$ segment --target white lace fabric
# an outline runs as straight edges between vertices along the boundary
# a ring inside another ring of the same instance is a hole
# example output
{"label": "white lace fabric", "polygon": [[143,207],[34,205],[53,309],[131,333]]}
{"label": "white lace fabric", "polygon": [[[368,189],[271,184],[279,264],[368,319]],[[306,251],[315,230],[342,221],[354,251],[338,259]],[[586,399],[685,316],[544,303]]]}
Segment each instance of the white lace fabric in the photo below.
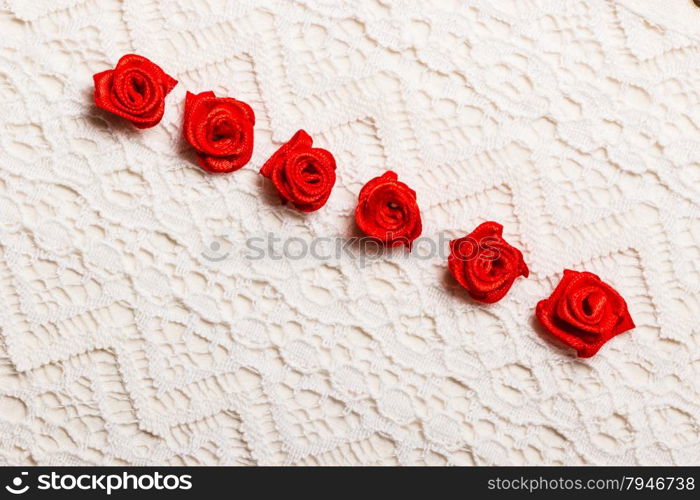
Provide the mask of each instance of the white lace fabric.
{"label": "white lace fabric", "polygon": [[[696,464],[700,462],[700,218],[700,48],[699,10],[686,1],[527,0],[305,1],[4,0],[0,24],[0,464],[136,464],[140,465],[295,464]],[[267,233],[312,238],[353,236],[353,211],[360,186],[389,168],[417,192],[427,238],[462,236],[487,219],[501,222],[508,241],[522,249],[532,275],[517,281],[503,301],[487,307],[470,301],[447,276],[445,261],[395,255],[374,259],[245,259],[211,243]],[[534,320],[535,303],[550,294],[565,268],[595,272],[625,296],[637,328],[610,341],[594,358],[582,360],[550,342]],[[238,172],[218,177],[202,172],[180,134],[185,91],[211,91],[246,101],[256,110],[255,149],[251,163]],[[145,55],[178,80],[159,126],[141,131],[92,104],[92,74],[112,67],[125,52]],[[337,158],[338,180],[326,207],[306,215],[281,206],[271,186],[257,172],[264,161],[300,127]]]}

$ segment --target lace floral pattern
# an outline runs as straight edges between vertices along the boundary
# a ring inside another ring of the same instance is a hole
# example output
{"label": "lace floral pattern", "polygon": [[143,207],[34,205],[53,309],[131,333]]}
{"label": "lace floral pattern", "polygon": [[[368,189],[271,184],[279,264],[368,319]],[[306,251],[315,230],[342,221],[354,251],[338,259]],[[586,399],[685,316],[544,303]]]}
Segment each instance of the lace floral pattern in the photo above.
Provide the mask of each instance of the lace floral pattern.
{"label": "lace floral pattern", "polygon": [[[700,346],[696,322],[700,303],[698,198],[700,191],[700,35],[612,1],[299,1],[7,0],[2,4],[0,62],[0,326],[0,464],[697,464],[700,459]],[[391,169],[418,194],[425,237],[449,230],[448,239],[459,238],[484,221],[497,220],[505,227],[504,239],[522,251],[531,273],[495,305],[476,305],[448,278],[445,260],[390,255],[362,262],[356,259],[245,260],[229,253],[229,243],[263,232],[307,238],[352,236],[357,195],[365,182]],[[580,360],[551,344],[534,319],[535,304],[552,292],[564,268],[593,271],[624,296],[637,326],[633,334],[616,336],[594,359]],[[207,176],[181,132],[186,90],[235,97],[255,110],[255,148],[250,164],[229,176]],[[92,74],[109,69],[126,52],[146,56],[179,82],[169,95],[161,123],[143,131],[93,106]],[[273,186],[257,173],[265,161],[301,127],[337,159],[337,180],[326,206],[309,215],[281,206]]]}

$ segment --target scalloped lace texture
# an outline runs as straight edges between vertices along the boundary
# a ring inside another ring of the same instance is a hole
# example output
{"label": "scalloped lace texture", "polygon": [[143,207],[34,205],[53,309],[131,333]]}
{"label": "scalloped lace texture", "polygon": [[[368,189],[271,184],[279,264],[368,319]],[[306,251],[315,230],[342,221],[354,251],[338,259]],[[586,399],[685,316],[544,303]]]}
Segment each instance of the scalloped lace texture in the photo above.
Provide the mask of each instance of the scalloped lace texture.
{"label": "scalloped lace texture", "polygon": [[[0,20],[0,340],[0,464],[697,464],[700,460],[700,223],[700,37],[690,23],[652,17],[629,2],[564,0],[302,1],[4,0]],[[483,307],[468,300],[448,279],[445,260],[389,256],[364,262],[354,259],[218,260],[226,241],[242,242],[246,235],[269,232],[306,238],[353,235],[353,213],[360,186],[390,168],[418,193],[426,236],[463,236],[486,219],[502,222],[507,240],[521,249],[532,272],[498,304]],[[550,294],[564,267],[595,272],[622,293],[638,328],[613,340],[593,359],[581,360],[548,342],[533,320],[535,303]],[[256,145],[252,163],[232,175],[213,177],[202,172],[180,135],[185,91],[211,90],[249,102],[256,112]],[[93,107],[92,74],[111,67],[128,51],[148,57],[181,82],[168,97],[163,122],[144,132]],[[336,156],[338,180],[326,207],[307,216],[280,206],[273,188],[257,173],[264,161],[300,127]],[[668,10],[698,15],[685,0],[665,0]]]}

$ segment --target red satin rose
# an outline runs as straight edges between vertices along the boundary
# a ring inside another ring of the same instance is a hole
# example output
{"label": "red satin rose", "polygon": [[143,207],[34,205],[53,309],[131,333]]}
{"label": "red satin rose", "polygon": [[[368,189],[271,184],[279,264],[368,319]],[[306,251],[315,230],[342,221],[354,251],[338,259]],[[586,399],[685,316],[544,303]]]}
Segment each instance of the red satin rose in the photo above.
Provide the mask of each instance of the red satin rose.
{"label": "red satin rose", "polygon": [[539,302],[536,308],[536,316],[546,330],[570,347],[575,349],[579,357],[591,357],[611,338],[635,327],[624,299],[611,287],[594,274],[587,272],[578,272],[566,269],[562,279],[550,297]]}
{"label": "red satin rose", "polygon": [[360,191],[358,204],[355,213],[355,219],[358,226],[364,233],[386,244],[393,246],[404,244],[410,248],[411,244],[420,234],[422,230],[422,225],[420,213],[416,200],[416,193],[404,183],[398,181],[397,174],[392,171],[386,173],[367,182]]}
{"label": "red satin rose", "polygon": [[311,212],[319,209],[325,204],[329,197],[336,180],[336,165],[334,157],[329,151],[318,148],[312,148],[313,139],[303,130],[299,130],[290,140],[276,151],[261,168],[260,173],[267,178],[271,179],[278,191],[283,203],[290,202],[299,210],[305,212]]}
{"label": "red satin rose", "polygon": [[196,95],[187,91],[185,106],[183,133],[186,140],[197,152],[199,163],[204,170],[214,173],[223,173],[235,171],[244,166],[251,159],[253,148],[253,127],[255,123],[254,113],[248,104],[229,97],[216,97],[213,91],[207,91]]}
{"label": "red satin rose", "polygon": [[468,235],[450,242],[450,254],[448,258],[448,267],[452,275],[461,286],[465,288],[474,300],[485,303],[493,303],[498,301],[506,295],[516,278],[520,276],[528,277],[529,273],[521,252],[516,248],[507,243],[502,237],[503,225],[492,221],[483,223]]}
{"label": "red satin rose", "polygon": [[158,66],[142,56],[131,54],[127,54],[121,58],[114,69],[98,73],[93,76],[95,86],[94,101],[97,106],[130,121],[138,128],[147,128],[155,126],[162,118],[164,111],[164,98],[178,82],[168,75]]}

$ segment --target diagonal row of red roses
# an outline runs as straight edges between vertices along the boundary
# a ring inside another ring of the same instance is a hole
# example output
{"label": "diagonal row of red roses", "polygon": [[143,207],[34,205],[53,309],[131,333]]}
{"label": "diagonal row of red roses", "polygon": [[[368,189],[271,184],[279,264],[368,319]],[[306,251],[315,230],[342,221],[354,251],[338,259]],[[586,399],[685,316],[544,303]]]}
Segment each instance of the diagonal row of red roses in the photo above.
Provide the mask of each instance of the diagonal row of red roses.
{"label": "diagonal row of red roses", "polygon": [[[615,290],[593,273],[564,270],[564,276],[549,298],[539,301],[535,315],[545,329],[565,344],[575,349],[580,357],[592,357],[610,338],[635,327],[625,301]],[[209,91],[196,94],[186,93],[183,134],[188,143],[196,150],[200,166],[208,172],[223,173],[235,171],[247,164],[252,156],[255,114],[248,104],[229,97],[217,97]],[[502,238],[503,227],[495,222],[486,222],[464,237],[450,242],[449,272],[474,300],[485,303],[495,303],[505,296],[517,278],[530,274],[521,252]],[[165,97],[178,82],[145,57],[130,54],[122,57],[115,68],[94,75],[96,105],[130,121],[138,128],[154,127],[163,117]],[[305,131],[300,130],[266,161],[259,172],[274,184],[283,203],[289,202],[299,211],[312,212],[324,206],[336,181],[336,161],[328,150],[312,147],[313,140]],[[360,191],[355,216],[357,226],[367,235],[387,245],[411,245],[423,229],[415,191],[399,180],[396,173],[388,171],[381,176],[368,181]]]}

